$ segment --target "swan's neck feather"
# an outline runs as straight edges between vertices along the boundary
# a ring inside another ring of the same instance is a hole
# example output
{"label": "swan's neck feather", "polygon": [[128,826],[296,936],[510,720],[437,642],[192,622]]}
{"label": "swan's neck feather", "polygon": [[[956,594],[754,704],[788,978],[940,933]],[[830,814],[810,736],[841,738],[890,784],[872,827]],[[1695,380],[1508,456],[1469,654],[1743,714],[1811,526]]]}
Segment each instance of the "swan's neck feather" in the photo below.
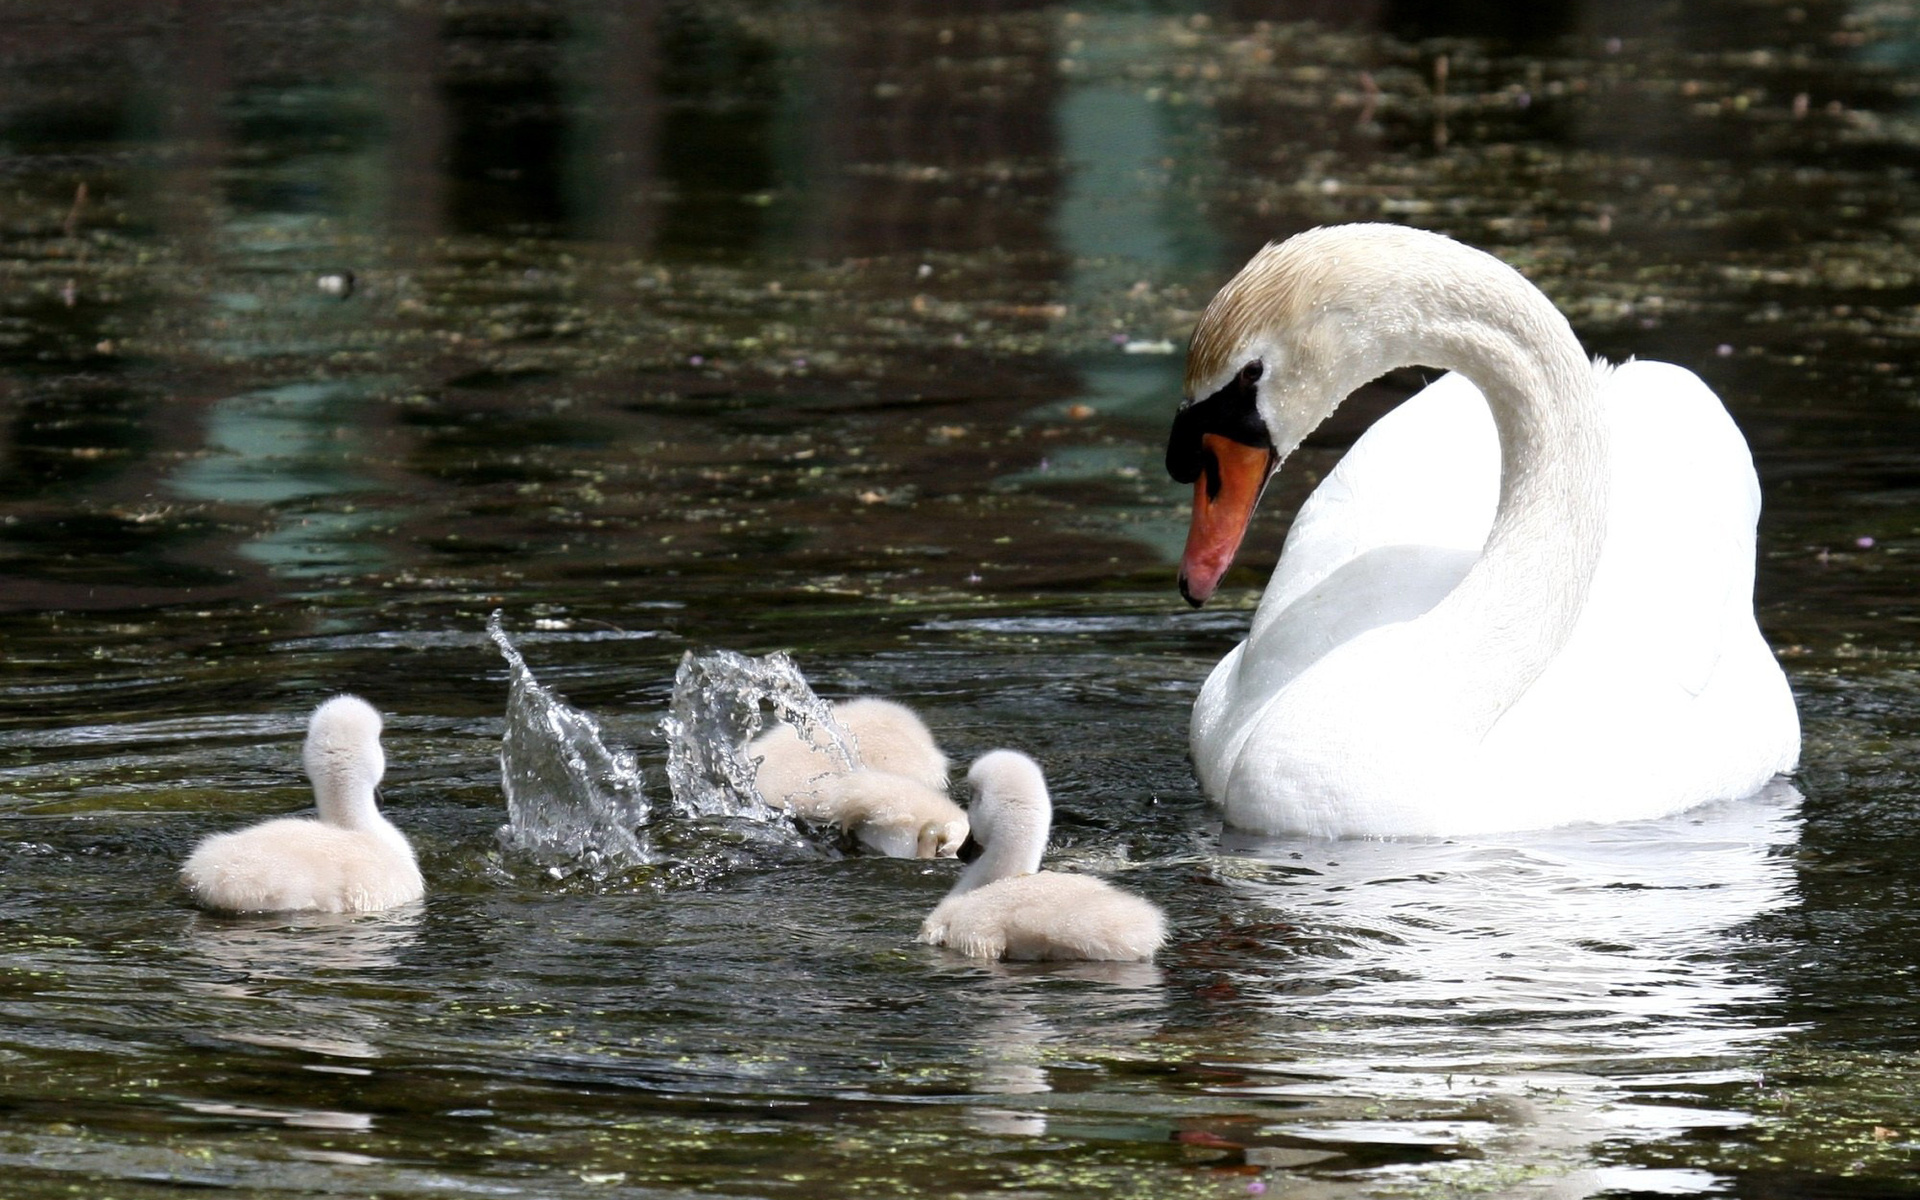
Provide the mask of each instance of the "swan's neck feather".
{"label": "swan's neck feather", "polygon": [[369,829],[388,823],[379,811],[376,796],[378,777],[370,778],[356,763],[330,763],[311,774],[319,817],[324,823],[346,829]]}
{"label": "swan's neck feather", "polygon": [[339,698],[318,710],[310,726],[303,752],[304,765],[313,787],[320,819],[325,823],[347,829],[376,829],[388,824],[378,809],[377,790],[384,775],[385,760],[379,737],[378,716],[361,702],[345,703],[349,698]]}
{"label": "swan's neck feather", "polygon": [[983,845],[982,854],[967,866],[952,890],[951,895],[960,895],[1003,879],[1039,872],[1050,829],[1050,810],[1043,791],[1039,807],[1026,803],[1005,803],[1003,797],[984,795],[976,802],[972,815],[975,836]]}
{"label": "swan's neck feather", "polygon": [[1269,362],[1259,404],[1278,451],[1284,457],[1354,389],[1396,367],[1427,366],[1459,371],[1477,385],[1488,401],[1498,433],[1502,465],[1498,505],[1483,553],[1455,590],[1420,620],[1435,662],[1415,665],[1452,674],[1447,691],[1466,703],[1448,717],[1485,730],[1529,687],[1570,637],[1586,597],[1605,536],[1609,462],[1597,372],[1563,316],[1537,288],[1498,259],[1435,234],[1382,224],[1319,229],[1264,250],[1215,298],[1197,326],[1189,366],[1189,393],[1199,395],[1253,356]]}
{"label": "swan's neck feather", "polygon": [[309,737],[307,741],[307,778],[313,782],[313,803],[321,812],[321,820],[330,826],[346,829],[377,829],[387,824],[377,799],[380,780],[386,773],[386,757],[380,753],[380,744]]}

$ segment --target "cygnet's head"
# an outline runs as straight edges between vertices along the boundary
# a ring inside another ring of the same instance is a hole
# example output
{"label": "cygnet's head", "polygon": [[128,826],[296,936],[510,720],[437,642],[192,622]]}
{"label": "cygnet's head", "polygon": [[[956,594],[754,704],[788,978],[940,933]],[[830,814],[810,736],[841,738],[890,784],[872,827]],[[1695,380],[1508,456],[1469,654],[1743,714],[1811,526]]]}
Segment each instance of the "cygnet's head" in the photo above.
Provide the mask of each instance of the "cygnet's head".
{"label": "cygnet's head", "polygon": [[979,847],[978,857],[971,861],[956,890],[970,889],[1005,877],[1038,872],[1050,829],[1051,805],[1043,773],[1035,760],[1019,752],[1001,748],[976,759],[967,776],[973,799],[967,811],[971,828],[970,841]]}
{"label": "cygnet's head", "polygon": [[834,719],[855,739],[862,767],[911,779],[943,792],[948,787],[948,761],[923,721],[912,710],[896,702],[872,697],[848,700],[834,705]]}
{"label": "cygnet's head", "polygon": [[385,761],[380,741],[382,722],[377,710],[358,696],[342,694],[323,702],[311,716],[303,753],[304,766],[313,785],[321,819],[327,823],[351,827],[376,810],[377,789],[384,775]]}
{"label": "cygnet's head", "polygon": [[966,815],[948,796],[944,789],[929,788],[911,778],[865,769],[825,778],[815,790],[797,798],[794,807],[800,815],[816,821],[835,823],[854,834],[863,844],[891,857],[955,857],[969,830]]}
{"label": "cygnet's head", "polygon": [[916,858],[956,858],[969,835],[969,823],[964,816],[957,819],[942,821],[929,821],[920,828],[916,844]]}

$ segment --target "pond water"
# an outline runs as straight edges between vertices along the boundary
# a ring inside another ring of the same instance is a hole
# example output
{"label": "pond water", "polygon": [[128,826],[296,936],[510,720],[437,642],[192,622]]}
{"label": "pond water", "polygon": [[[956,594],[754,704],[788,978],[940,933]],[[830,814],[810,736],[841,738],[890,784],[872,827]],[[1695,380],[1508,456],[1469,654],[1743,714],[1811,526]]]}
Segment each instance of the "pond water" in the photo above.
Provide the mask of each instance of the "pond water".
{"label": "pond water", "polygon": [[[1909,4],[1459,5],[956,6],[547,3],[60,5],[10,3],[0,93],[0,1143],[9,1196],[164,1196],[190,1186],[265,1195],[788,1196],[1877,1195],[1920,1189],[1920,90],[1920,13]],[[1185,762],[1186,712],[1208,667],[1241,635],[1296,502],[1411,376],[1360,396],[1287,468],[1219,600],[1191,613],[1173,586],[1187,496],[1160,468],[1186,333],[1212,289],[1267,238],[1353,218],[1436,227],[1502,254],[1547,289],[1594,352],[1683,362],[1717,388],[1751,440],[1765,491],[1758,606],[1801,702],[1806,753],[1792,786],[1656,824],[1426,843],[1248,839],[1214,821]],[[1058,809],[1052,860],[1114,878],[1167,908],[1173,942],[1153,967],[987,967],[912,943],[954,865],[879,860],[803,839],[659,837],[649,860],[572,872],[500,837],[509,667],[485,632],[494,610],[541,684],[593,719],[656,812],[669,795],[662,721],[685,652],[788,650],[820,695],[887,694],[916,705],[956,760],[1015,744],[1047,765]],[[311,803],[297,760],[306,713],[337,690],[359,691],[387,714],[387,809],[421,850],[427,901],[374,918],[215,918],[187,906],[174,872],[198,837]]]}

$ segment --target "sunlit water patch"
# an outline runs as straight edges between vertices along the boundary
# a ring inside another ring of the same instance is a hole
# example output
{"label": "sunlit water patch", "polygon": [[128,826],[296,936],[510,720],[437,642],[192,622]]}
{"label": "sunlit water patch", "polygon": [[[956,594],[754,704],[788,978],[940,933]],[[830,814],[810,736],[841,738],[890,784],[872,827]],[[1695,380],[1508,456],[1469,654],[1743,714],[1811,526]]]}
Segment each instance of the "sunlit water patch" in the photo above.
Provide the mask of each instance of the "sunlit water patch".
{"label": "sunlit water patch", "polygon": [[1740,962],[1750,924],[1797,903],[1791,853],[1799,834],[1799,793],[1781,782],[1760,795],[1661,822],[1445,842],[1302,842],[1226,834],[1219,870],[1244,897],[1266,907],[1287,930],[1285,957],[1221,963],[1212,991],[1224,1001],[1259,1011],[1217,1090],[1284,1103],[1296,1112],[1235,1135],[1250,1147],[1318,1147],[1352,1160],[1377,1155],[1383,1145],[1404,1144],[1470,1183],[1489,1154],[1526,1178],[1555,1178],[1574,1195],[1621,1186],[1647,1191],[1697,1190],[1713,1177],[1595,1173],[1623,1145],[1707,1134],[1752,1120],[1739,1098],[1758,1087],[1768,1046],[1792,1032],[1777,982]]}

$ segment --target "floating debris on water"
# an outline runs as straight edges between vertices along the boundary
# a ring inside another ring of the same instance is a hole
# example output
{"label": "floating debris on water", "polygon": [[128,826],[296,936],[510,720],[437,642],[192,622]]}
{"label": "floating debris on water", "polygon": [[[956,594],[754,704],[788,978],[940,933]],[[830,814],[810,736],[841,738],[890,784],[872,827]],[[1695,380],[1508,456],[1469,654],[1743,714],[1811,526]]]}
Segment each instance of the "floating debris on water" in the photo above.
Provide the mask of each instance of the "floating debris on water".
{"label": "floating debris on water", "polygon": [[498,609],[489,617],[487,632],[509,664],[511,686],[500,758],[509,822],[497,832],[503,847],[531,856],[557,879],[583,873],[598,883],[617,872],[659,861],[648,844],[646,827],[652,809],[644,795],[642,773],[630,752],[607,748],[594,717],[563,702],[536,679],[504,629]]}

